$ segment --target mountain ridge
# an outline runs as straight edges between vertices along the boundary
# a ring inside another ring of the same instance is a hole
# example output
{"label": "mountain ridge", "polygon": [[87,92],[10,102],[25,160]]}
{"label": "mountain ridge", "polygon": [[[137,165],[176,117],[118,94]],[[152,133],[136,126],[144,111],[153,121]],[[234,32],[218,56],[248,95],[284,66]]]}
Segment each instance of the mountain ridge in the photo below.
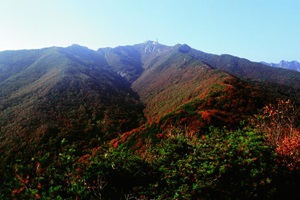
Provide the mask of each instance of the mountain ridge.
{"label": "mountain ridge", "polygon": [[295,61],[287,61],[283,60],[278,63],[273,63],[261,62],[261,63],[272,67],[281,68],[292,70],[294,70],[300,72],[300,64],[299,62],[294,60]]}
{"label": "mountain ridge", "polygon": [[[1,97],[1,142],[0,149],[6,148],[1,145],[9,144],[14,141],[15,136],[20,135],[24,139],[25,145],[20,144],[18,148],[25,148],[32,139],[40,137],[52,129],[53,135],[63,131],[70,137],[78,132],[94,132],[97,126],[97,132],[110,132],[111,136],[122,130],[129,130],[130,124],[139,123],[138,121],[134,122],[134,118],[142,117],[141,111],[136,111],[143,108],[138,105],[135,93],[131,90],[127,81],[107,68],[91,61],[95,58],[86,57],[85,59],[78,59],[78,55],[73,52],[73,57],[68,54],[70,49],[54,48],[36,60],[22,71],[0,82],[1,94],[7,89],[6,95]],[[10,137],[8,133],[14,133]],[[128,112],[129,107],[132,112]],[[130,121],[127,120],[130,115]],[[106,124],[106,121],[112,125]],[[115,113],[119,113],[117,117]]]}
{"label": "mountain ridge", "polygon": [[[229,55],[220,55],[209,54],[192,48],[185,44],[178,44],[174,46],[167,46],[151,41],[135,45],[119,46],[115,48],[101,48],[95,51],[79,45],[72,45],[66,48],[58,47],[53,47],[33,50],[9,51],[0,52],[0,68],[2,72],[0,76],[0,103],[2,123],[1,133],[2,137],[10,132],[19,132],[25,136],[29,132],[38,134],[43,126],[43,132],[47,132],[46,127],[60,131],[65,130],[72,132],[72,128],[68,129],[66,123],[73,123],[79,132],[85,130],[84,126],[79,126],[75,123],[86,123],[99,129],[91,128],[95,133],[104,134],[109,126],[114,136],[119,132],[129,131],[139,125],[146,117],[148,121],[156,121],[174,112],[184,105],[196,100],[216,102],[209,106],[205,102],[206,108],[193,111],[200,119],[204,111],[208,111],[211,117],[225,121],[225,111],[229,115],[237,115],[224,110],[226,102],[222,100],[224,93],[232,98],[234,90],[240,95],[242,100],[247,94],[241,91],[242,87],[252,88],[256,91],[264,91],[265,86],[252,84],[259,81],[266,85],[273,84],[270,88],[277,84],[292,88],[288,95],[293,96],[293,91],[299,90],[300,73],[292,73],[288,70],[272,68],[259,63],[254,63],[248,60]],[[282,95],[289,90],[279,89],[269,90],[273,94]],[[128,107],[133,111],[131,115],[136,120],[131,122],[131,118],[126,115]],[[81,122],[76,119],[79,115],[85,116]],[[85,102],[89,102],[89,106],[82,107]],[[60,121],[58,126],[54,125],[56,120]],[[44,111],[53,113],[47,116]],[[25,124],[37,124],[29,127]],[[197,124],[208,124],[203,121]],[[219,102],[224,102],[223,108]],[[249,101],[254,97],[248,96]],[[41,115],[35,117],[34,113]],[[34,131],[29,128],[36,127]],[[89,123],[89,118],[94,119]],[[55,119],[60,115],[60,119]],[[109,125],[111,120],[113,125]],[[119,121],[124,121],[118,125]]]}

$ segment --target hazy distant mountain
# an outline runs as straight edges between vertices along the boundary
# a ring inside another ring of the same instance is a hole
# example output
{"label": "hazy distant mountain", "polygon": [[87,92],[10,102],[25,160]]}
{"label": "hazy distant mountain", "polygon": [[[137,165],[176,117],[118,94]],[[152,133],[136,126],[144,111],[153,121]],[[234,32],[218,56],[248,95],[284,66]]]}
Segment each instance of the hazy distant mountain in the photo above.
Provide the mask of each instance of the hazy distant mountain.
{"label": "hazy distant mountain", "polygon": [[296,61],[285,61],[283,60],[279,63],[270,63],[262,62],[263,64],[268,65],[273,67],[282,68],[286,69],[293,70],[300,72],[300,63]]}

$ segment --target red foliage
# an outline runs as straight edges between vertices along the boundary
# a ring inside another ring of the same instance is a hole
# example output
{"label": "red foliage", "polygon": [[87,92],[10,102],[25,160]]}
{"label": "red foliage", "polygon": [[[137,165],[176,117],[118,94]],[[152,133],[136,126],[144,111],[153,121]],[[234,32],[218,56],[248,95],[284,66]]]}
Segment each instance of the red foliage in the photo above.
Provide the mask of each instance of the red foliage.
{"label": "red foliage", "polygon": [[112,147],[116,148],[118,146],[119,142],[117,138],[115,140],[114,138],[111,142]]}
{"label": "red foliage", "polygon": [[209,123],[211,122],[211,113],[208,111],[203,111],[201,116],[203,120],[204,120]]}
{"label": "red foliage", "polygon": [[94,157],[101,147],[101,146],[98,147],[93,149],[92,152],[92,157]]}
{"label": "red foliage", "polygon": [[161,133],[160,134],[156,134],[156,136],[159,140],[160,139],[166,138],[164,136],[166,135]]}
{"label": "red foliage", "polygon": [[276,152],[278,156],[282,160],[278,160],[283,163],[282,164],[287,166],[290,170],[299,170],[300,168],[299,164],[300,162],[300,138],[299,131],[298,133],[292,136],[285,136],[282,140],[280,145],[276,148]]}
{"label": "red foliage", "polygon": [[140,138],[134,148],[138,148],[142,147],[143,143],[142,138]]}
{"label": "red foliage", "polygon": [[261,117],[262,121],[258,125],[262,132],[264,132],[267,134],[268,140],[271,146],[273,146],[277,154],[277,159],[278,163],[287,167],[291,170],[300,170],[300,128],[296,125],[298,125],[299,113],[299,109],[289,100],[285,101],[283,100],[279,100],[276,106],[271,104],[265,107],[263,114]]}
{"label": "red foliage", "polygon": [[37,199],[41,199],[41,197],[37,192],[35,195],[36,200]]}
{"label": "red foliage", "polygon": [[25,188],[25,186],[23,186],[18,189],[13,189],[12,191],[12,195],[21,194],[22,192]]}
{"label": "red foliage", "polygon": [[82,156],[78,159],[79,164],[80,163],[85,163],[90,157],[90,155],[88,154],[86,154]]}
{"label": "red foliage", "polygon": [[183,118],[179,121],[181,121],[181,123],[186,123],[187,122],[187,118]]}

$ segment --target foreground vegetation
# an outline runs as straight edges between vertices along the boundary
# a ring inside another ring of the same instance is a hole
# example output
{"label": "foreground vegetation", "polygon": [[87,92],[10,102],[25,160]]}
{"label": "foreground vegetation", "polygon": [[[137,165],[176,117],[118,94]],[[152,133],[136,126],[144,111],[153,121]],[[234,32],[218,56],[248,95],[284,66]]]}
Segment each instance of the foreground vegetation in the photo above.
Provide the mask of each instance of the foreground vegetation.
{"label": "foreground vegetation", "polygon": [[[283,199],[287,194],[299,198],[300,193],[296,189],[300,181],[299,166],[299,144],[294,142],[299,136],[296,121],[292,121],[291,110],[296,114],[295,107],[288,101],[281,101],[275,106],[271,105],[265,108],[264,113],[251,123],[241,124],[240,129],[234,130],[211,128],[206,132],[193,136],[183,132],[179,133],[175,131],[167,137],[156,140],[149,137],[147,149],[138,151],[132,149],[129,144],[125,142],[115,147],[108,144],[89,150],[84,153],[65,139],[60,140],[60,150],[54,154],[39,152],[26,163],[18,159],[13,166],[9,166],[3,171],[4,181],[0,189],[0,199]],[[281,132],[275,132],[280,128]]]}

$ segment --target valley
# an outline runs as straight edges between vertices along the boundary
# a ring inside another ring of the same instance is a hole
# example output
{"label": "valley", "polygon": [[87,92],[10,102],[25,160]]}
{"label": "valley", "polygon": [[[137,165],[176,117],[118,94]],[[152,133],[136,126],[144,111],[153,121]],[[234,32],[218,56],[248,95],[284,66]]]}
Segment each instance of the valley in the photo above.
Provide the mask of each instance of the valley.
{"label": "valley", "polygon": [[[0,197],[8,199],[125,199],[131,195],[133,199],[231,199],[245,198],[270,199],[283,196],[287,192],[298,198],[300,194],[295,188],[300,181],[291,177],[299,177],[299,138],[300,72],[277,68],[229,55],[214,55],[197,50],[183,43],[171,47],[150,40],[140,44],[99,49],[95,51],[79,45],[74,45],[67,47],[52,47],[32,50],[4,51],[0,52],[0,164],[1,182]],[[280,132],[277,136],[276,144],[272,142],[275,136],[269,130],[278,129],[280,124]],[[289,148],[288,153],[278,152],[279,147]],[[283,177],[286,181],[280,182]]]}

